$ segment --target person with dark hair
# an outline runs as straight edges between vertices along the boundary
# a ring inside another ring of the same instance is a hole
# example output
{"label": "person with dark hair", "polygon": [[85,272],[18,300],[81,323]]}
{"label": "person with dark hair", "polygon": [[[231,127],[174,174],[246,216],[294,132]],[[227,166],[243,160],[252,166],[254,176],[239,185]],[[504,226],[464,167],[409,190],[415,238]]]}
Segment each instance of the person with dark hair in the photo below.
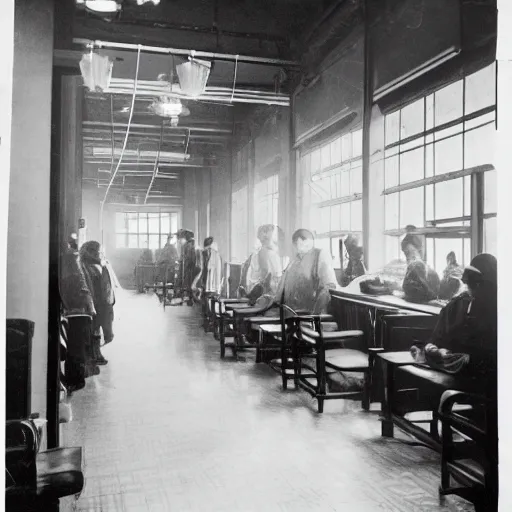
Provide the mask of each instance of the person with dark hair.
{"label": "person with dark hair", "polygon": [[192,307],[193,304],[193,295],[192,286],[195,278],[200,271],[200,262],[197,255],[194,234],[191,230],[181,229],[177,232],[177,237],[181,247],[181,254],[179,264],[177,288],[180,292],[183,299],[187,298],[187,304]]}
{"label": "person with dark hair", "polygon": [[305,310],[317,314],[326,312],[330,301],[329,289],[335,289],[337,284],[331,256],[325,250],[314,247],[314,236],[309,230],[299,229],[292,234],[292,241],[296,251],[296,255],[287,268],[279,284],[276,294],[276,300],[280,301],[295,310]]}
{"label": "person with dark hair", "polygon": [[447,266],[443,273],[443,277],[440,284],[439,298],[443,300],[449,300],[459,292],[463,285],[462,281],[463,269],[457,262],[455,253],[452,251],[448,253],[446,260]]}
{"label": "person with dark hair", "polygon": [[65,383],[69,393],[85,387],[85,378],[93,374],[86,371],[86,347],[90,341],[90,320],[87,315],[93,318],[96,314],[93,299],[78,259],[78,246],[76,242],[76,236],[71,235],[61,259],[61,268],[59,285],[64,317],[68,320],[67,339],[67,345],[65,365]]}
{"label": "person with dark hair", "polygon": [[345,239],[344,243],[348,256],[348,263],[346,267],[343,271],[342,282],[342,286],[346,286],[356,278],[366,274],[366,270],[362,261],[363,253],[363,249],[356,236],[349,234]]}
{"label": "person with dark hair", "polygon": [[405,300],[417,303],[425,303],[437,298],[439,293],[440,283],[439,277],[436,272],[423,261],[423,244],[420,237],[409,230],[401,243],[401,247],[407,262],[407,269],[402,288],[405,295]]}
{"label": "person with dark hair", "polygon": [[277,244],[279,232],[278,228],[272,224],[268,224],[258,227],[257,237],[261,244],[261,248],[251,255],[251,259],[247,275],[247,294],[256,298],[253,293],[257,287],[259,291],[256,295],[269,294],[274,295],[282,275],[282,265],[279,253],[279,248]]}
{"label": "person with dark hair", "polygon": [[167,241],[160,253],[158,258],[157,263],[159,267],[159,275],[162,282],[174,282],[174,278],[176,270],[176,265],[178,261],[178,252],[176,246],[172,243],[173,239],[172,235],[167,236]]}
{"label": "person with dark hair", "polygon": [[[429,341],[436,347],[443,348],[459,354],[469,354],[469,361],[467,370],[471,376],[491,379],[495,377],[497,362],[497,259],[490,254],[482,253],[473,258],[470,265],[463,272],[462,281],[467,285],[467,290],[452,299],[442,310],[436,327]],[[487,390],[495,393],[493,380],[488,380],[486,385],[490,385]]]}
{"label": "person with dark hair", "polygon": [[105,365],[109,362],[103,356],[100,349],[101,341],[101,330],[102,328],[106,344],[111,342],[113,337],[112,329],[113,313],[113,307],[115,299],[109,272],[106,268],[101,255],[101,247],[99,243],[95,241],[88,241],[83,244],[80,250],[80,260],[88,286],[93,298],[96,314],[93,319],[92,332],[92,339],[87,351],[88,361],[88,366]]}

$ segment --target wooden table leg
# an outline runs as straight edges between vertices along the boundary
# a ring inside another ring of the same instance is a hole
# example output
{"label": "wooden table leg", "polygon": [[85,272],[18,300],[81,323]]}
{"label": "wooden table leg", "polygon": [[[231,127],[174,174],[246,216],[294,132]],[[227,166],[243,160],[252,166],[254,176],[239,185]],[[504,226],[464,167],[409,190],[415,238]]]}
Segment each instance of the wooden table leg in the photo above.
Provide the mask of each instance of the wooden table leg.
{"label": "wooden table leg", "polygon": [[394,365],[390,365],[381,360],[383,367],[383,373],[386,386],[382,402],[382,409],[381,432],[382,437],[387,437],[391,438],[394,437],[394,426],[392,418],[392,411],[394,395]]}

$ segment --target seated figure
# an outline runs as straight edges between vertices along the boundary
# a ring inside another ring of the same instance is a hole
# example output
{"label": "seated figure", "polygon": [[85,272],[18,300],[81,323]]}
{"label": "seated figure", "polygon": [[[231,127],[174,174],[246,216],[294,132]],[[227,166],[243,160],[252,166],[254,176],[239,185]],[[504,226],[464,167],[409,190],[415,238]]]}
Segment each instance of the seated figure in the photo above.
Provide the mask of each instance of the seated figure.
{"label": "seated figure", "polygon": [[348,263],[346,268],[344,269],[342,279],[342,286],[346,286],[358,277],[367,274],[362,260],[363,254],[363,249],[356,237],[349,234],[344,242],[348,256]]}
{"label": "seated figure", "polygon": [[439,275],[422,259],[423,249],[423,245],[420,237],[412,233],[408,233],[402,241],[401,246],[407,261],[407,271],[402,286],[405,300],[417,303],[425,303],[437,298],[439,293],[440,284]]}
{"label": "seated figure", "polygon": [[276,294],[277,301],[281,301],[292,309],[307,311],[315,314],[326,313],[330,302],[329,289],[337,288],[337,282],[331,258],[327,252],[314,246],[314,235],[306,229],[299,229],[292,235],[292,241],[296,251],[296,256],[290,262],[279,284]]}
{"label": "seated figure", "polygon": [[282,275],[282,265],[277,242],[279,228],[271,224],[259,226],[257,236],[262,246],[251,255],[246,277],[247,287],[246,291],[249,297],[255,299],[264,294],[269,294],[274,295]]}
{"label": "seated figure", "polygon": [[[495,375],[497,364],[497,261],[493,255],[483,253],[475,257],[464,271],[462,278],[467,287],[466,291],[453,298],[442,310],[436,327],[430,341],[434,345],[440,349],[446,349],[452,352],[469,355],[469,360],[466,370],[469,375],[479,378],[487,378]],[[485,381],[492,386],[486,390],[495,393],[495,387],[491,379]],[[482,386],[487,385],[482,380]]]}
{"label": "seated figure", "polygon": [[446,257],[447,266],[444,271],[440,286],[439,298],[445,300],[449,300],[459,292],[463,286],[462,279],[464,269],[457,263],[455,252],[451,251]]}

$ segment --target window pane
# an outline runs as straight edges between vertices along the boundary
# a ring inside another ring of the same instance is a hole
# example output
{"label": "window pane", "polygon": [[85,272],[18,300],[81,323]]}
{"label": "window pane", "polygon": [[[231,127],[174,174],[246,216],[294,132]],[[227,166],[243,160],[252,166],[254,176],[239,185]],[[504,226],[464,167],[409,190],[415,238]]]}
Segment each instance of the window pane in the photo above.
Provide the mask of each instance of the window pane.
{"label": "window pane", "polygon": [[488,219],[484,219],[483,232],[484,237],[483,244],[483,251],[492,255],[497,256],[497,217]]}
{"label": "window pane", "polygon": [[128,247],[131,248],[138,248],[138,235],[134,234],[132,234],[128,236]]}
{"label": "window pane", "polygon": [[116,232],[119,233],[125,233],[126,231],[126,216],[124,212],[116,212]]}
{"label": "window pane", "polygon": [[400,111],[397,111],[391,114],[385,116],[385,144],[386,146],[398,141],[399,140],[400,124],[399,126],[400,115]]}
{"label": "window pane", "polygon": [[120,234],[116,235],[116,248],[126,248],[126,235],[124,234]]}
{"label": "window pane", "polygon": [[465,113],[469,114],[489,106],[495,105],[496,101],[495,94],[495,65],[493,64],[471,75],[466,78],[466,89],[465,94],[466,108]]}
{"label": "window pane", "polygon": [[469,265],[469,264],[471,260],[471,239],[469,238],[464,238],[463,240],[463,244],[464,254],[463,261],[460,263],[464,266]]}
{"label": "window pane", "polygon": [[330,146],[331,146],[331,165],[338,164],[336,163],[341,163],[342,159],[341,152],[341,138],[338,138],[332,142]]}
{"label": "window pane", "polygon": [[144,249],[148,248],[149,241],[148,239],[148,235],[146,234],[140,234],[139,237],[139,248]]}
{"label": "window pane", "polygon": [[342,161],[344,161],[348,160],[352,158],[352,138],[350,133],[344,135],[341,140],[342,154]]}
{"label": "window pane", "polygon": [[424,100],[422,99],[403,108],[401,114],[401,139],[420,133],[424,131]]}
{"label": "window pane", "polygon": [[431,130],[434,126],[434,95],[430,95],[425,98],[426,104],[426,130]]}
{"label": "window pane", "polygon": [[160,248],[162,248],[166,245],[167,241],[167,234],[162,234],[160,237]]}
{"label": "window pane", "polygon": [[154,250],[159,249],[160,235],[156,234],[150,234],[149,237],[149,247],[147,248]]}
{"label": "window pane", "polygon": [[399,193],[394,193],[396,194],[385,195],[385,230],[395,229],[399,229]]}
{"label": "window pane", "polygon": [[162,213],[161,216],[161,233],[164,234],[170,234],[171,232],[170,219],[170,215],[172,214],[166,213]]}
{"label": "window pane", "polygon": [[413,225],[417,227],[422,227],[424,224],[424,202],[423,187],[404,191],[400,193],[400,227],[404,227],[407,225]]}
{"label": "window pane", "polygon": [[178,230],[178,214],[176,213],[172,213],[171,216],[171,226],[170,233],[176,233]]}
{"label": "window pane", "polygon": [[496,135],[495,124],[491,124],[471,131],[465,134],[465,142],[464,146],[465,152],[465,169],[480,165],[491,164],[494,162],[494,151]]}
{"label": "window pane", "polygon": [[331,231],[330,226],[330,207],[322,207],[324,208],[320,208],[320,224],[317,228],[318,232],[323,233],[325,233]]}
{"label": "window pane", "polygon": [[362,200],[357,200],[359,201],[354,201],[350,203],[351,207],[351,222],[350,229],[353,231],[362,231]]}
{"label": "window pane", "polygon": [[419,180],[424,178],[424,148],[419,148],[400,155],[400,184],[408,183],[414,181]]}
{"label": "window pane", "polygon": [[435,158],[435,174],[438,175],[454,171],[462,170],[463,166],[462,154],[463,144],[463,136],[459,135],[442,141],[436,142],[434,150]]}
{"label": "window pane", "polygon": [[462,117],[463,113],[463,81],[461,80],[441,89],[435,93],[435,125],[438,126]]}
{"label": "window pane", "polygon": [[330,154],[330,146],[329,144],[321,148],[321,168],[323,169],[330,166],[331,165]]}
{"label": "window pane", "polygon": [[320,150],[316,150],[311,153],[311,174],[313,174],[319,171],[320,169]]}
{"label": "window pane", "polygon": [[324,237],[315,240],[315,247],[321,249],[326,250],[327,254],[331,255],[330,238]]}
{"label": "window pane", "polygon": [[484,172],[484,213],[497,213],[497,174],[496,170]]}
{"label": "window pane", "polygon": [[344,240],[343,239],[339,237],[337,238],[331,238],[331,252],[333,256],[333,262],[334,268],[341,268],[340,256],[339,245],[340,240]]}
{"label": "window pane", "polygon": [[352,158],[354,158],[362,155],[362,130],[357,130],[352,133]]}
{"label": "window pane", "polygon": [[333,199],[337,198],[337,190],[336,175],[332,175],[329,177],[330,185],[330,198]]}
{"label": "window pane", "polygon": [[341,192],[340,196],[342,197],[350,195],[350,171],[348,170],[346,171],[342,171],[341,174]]}
{"label": "window pane", "polygon": [[399,164],[398,155],[385,159],[385,188],[387,189],[399,185]]}
{"label": "window pane", "polygon": [[128,232],[134,234],[138,233],[138,218],[137,214],[128,214]]}
{"label": "window pane", "polygon": [[159,221],[160,217],[160,214],[150,213],[148,215],[149,232],[155,234],[159,234],[160,232],[160,225]]}
{"label": "window pane", "polygon": [[351,229],[351,210],[350,203],[342,203],[341,206],[341,214],[340,222],[341,230],[348,231]]}
{"label": "window pane", "polygon": [[425,198],[426,202],[425,207],[425,216],[427,221],[435,220],[434,207],[434,185],[429,185],[425,187]]}
{"label": "window pane", "polygon": [[434,146],[433,144],[429,144],[425,146],[425,177],[430,177],[434,175]]}
{"label": "window pane", "polygon": [[331,207],[331,231],[339,231],[341,228],[341,205],[335,205]]}
{"label": "window pane", "polygon": [[350,194],[362,193],[362,167],[358,167],[351,169],[350,174]]}
{"label": "window pane", "polygon": [[471,176],[465,176],[464,179],[464,216],[470,216],[471,214]]}
{"label": "window pane", "polygon": [[386,255],[385,260],[387,264],[392,261],[400,258],[399,239],[398,237],[390,236],[385,236],[385,253]]}
{"label": "window pane", "polygon": [[139,233],[143,233],[144,234],[148,233],[148,221],[147,214],[143,213],[144,214],[139,214]]}
{"label": "window pane", "polygon": [[435,219],[441,219],[459,217],[463,215],[463,180],[461,178],[457,179],[435,184]]}

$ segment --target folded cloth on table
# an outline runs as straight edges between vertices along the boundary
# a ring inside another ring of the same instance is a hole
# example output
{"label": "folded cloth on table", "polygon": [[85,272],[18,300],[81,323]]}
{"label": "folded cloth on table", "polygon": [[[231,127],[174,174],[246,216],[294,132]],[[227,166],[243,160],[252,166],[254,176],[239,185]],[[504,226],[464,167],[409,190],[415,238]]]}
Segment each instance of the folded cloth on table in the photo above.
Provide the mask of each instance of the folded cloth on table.
{"label": "folded cloth on table", "polygon": [[410,350],[413,358],[417,364],[424,364],[434,369],[443,371],[452,374],[457,374],[466,367],[470,360],[470,356],[468,354],[460,353],[452,353],[446,349],[439,348],[435,345],[431,343],[427,343],[424,347],[413,345]]}

